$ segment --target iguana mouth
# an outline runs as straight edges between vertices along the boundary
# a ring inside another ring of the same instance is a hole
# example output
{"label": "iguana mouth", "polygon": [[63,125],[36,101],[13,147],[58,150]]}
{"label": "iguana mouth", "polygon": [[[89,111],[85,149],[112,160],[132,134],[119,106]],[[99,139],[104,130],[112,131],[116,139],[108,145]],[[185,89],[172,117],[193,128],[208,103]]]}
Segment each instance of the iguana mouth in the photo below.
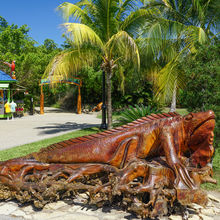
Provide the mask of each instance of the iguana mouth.
{"label": "iguana mouth", "polygon": [[192,136],[196,130],[208,121],[213,120],[215,120],[215,115],[213,115],[211,116],[197,125],[192,132],[190,136]]}

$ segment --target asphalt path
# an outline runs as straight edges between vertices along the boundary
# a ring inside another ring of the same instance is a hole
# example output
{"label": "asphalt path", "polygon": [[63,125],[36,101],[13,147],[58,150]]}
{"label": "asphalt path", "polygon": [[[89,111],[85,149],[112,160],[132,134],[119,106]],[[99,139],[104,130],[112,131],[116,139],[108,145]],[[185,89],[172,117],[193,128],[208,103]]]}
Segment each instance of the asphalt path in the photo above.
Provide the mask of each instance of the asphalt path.
{"label": "asphalt path", "polygon": [[100,126],[101,120],[97,118],[97,113],[81,114],[77,114],[69,112],[65,112],[62,110],[54,108],[45,108],[45,114],[42,115],[38,114],[24,116],[20,118],[14,118],[14,120],[10,120],[2,119],[0,121],[0,150],[2,150],[25,144],[30,143],[49,138],[57,136],[80,129],[86,128],[94,126]]}

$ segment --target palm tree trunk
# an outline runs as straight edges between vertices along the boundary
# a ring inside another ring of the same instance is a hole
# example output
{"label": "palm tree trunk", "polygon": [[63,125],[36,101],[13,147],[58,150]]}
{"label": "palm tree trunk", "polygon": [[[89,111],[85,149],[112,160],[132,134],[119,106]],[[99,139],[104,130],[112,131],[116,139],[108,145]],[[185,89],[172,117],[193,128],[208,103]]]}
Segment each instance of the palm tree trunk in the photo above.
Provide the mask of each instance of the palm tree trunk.
{"label": "palm tree trunk", "polygon": [[112,127],[112,105],[111,90],[111,69],[109,72],[108,70],[106,75],[107,91],[107,119],[108,129],[111,129]]}
{"label": "palm tree trunk", "polygon": [[175,80],[174,85],[172,99],[171,107],[170,108],[170,112],[175,112],[176,110],[176,99],[177,85],[177,80]]}

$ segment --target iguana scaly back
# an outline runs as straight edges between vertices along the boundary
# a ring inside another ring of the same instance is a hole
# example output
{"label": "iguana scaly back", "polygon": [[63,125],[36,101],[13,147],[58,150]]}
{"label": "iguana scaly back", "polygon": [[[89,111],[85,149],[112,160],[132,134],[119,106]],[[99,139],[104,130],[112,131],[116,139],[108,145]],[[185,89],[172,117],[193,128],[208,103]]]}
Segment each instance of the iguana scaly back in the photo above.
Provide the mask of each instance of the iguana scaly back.
{"label": "iguana scaly back", "polygon": [[[150,153],[151,144],[145,142],[155,139],[155,142],[158,138],[159,132],[164,125],[168,123],[179,121],[181,117],[178,113],[163,113],[161,114],[152,114],[122,126],[109,130],[104,131],[100,133],[84,136],[67,140],[54,144],[42,149],[38,152],[27,156],[27,158],[33,158],[38,161],[42,162],[53,163],[82,163],[87,162],[106,163],[113,164],[119,167],[123,167],[125,163],[125,157],[129,157],[129,153],[133,150],[133,157],[138,156],[138,151],[144,147],[146,147]],[[147,136],[147,140],[143,139]],[[141,146],[142,144],[147,146]],[[147,152],[146,148],[144,151]],[[149,155],[144,155],[145,157]]]}

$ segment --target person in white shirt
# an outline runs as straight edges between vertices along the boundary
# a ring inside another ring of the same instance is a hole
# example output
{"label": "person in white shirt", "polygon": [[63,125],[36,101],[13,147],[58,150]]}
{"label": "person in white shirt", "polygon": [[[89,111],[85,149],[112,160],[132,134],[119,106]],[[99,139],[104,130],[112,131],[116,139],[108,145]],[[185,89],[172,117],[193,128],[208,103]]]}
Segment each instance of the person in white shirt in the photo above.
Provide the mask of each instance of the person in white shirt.
{"label": "person in white shirt", "polygon": [[12,120],[14,120],[14,114],[16,110],[17,104],[12,100],[11,104],[10,102],[10,107],[12,114]]}

